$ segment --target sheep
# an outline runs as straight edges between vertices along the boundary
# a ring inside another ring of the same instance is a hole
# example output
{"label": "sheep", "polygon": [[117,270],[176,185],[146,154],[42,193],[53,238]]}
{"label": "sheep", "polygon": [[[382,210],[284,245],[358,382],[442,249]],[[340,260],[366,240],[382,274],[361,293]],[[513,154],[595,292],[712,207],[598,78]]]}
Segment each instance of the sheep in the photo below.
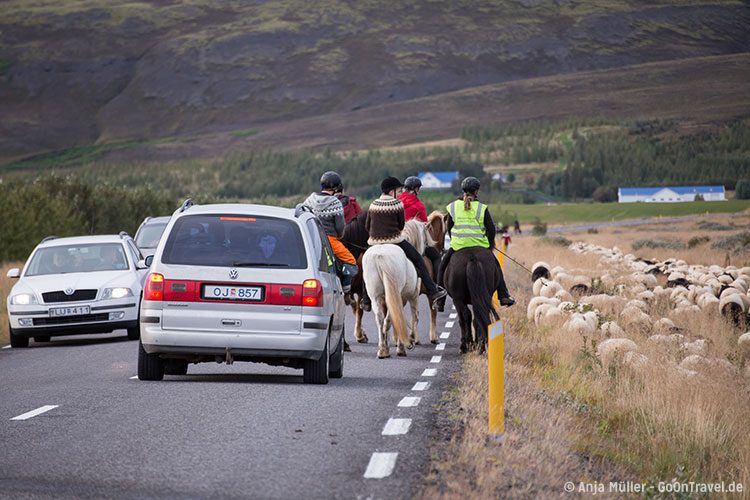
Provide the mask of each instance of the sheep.
{"label": "sheep", "polygon": [[705,356],[708,352],[708,340],[704,339],[697,339],[697,340],[690,342],[685,343],[681,346],[685,353],[691,355],[698,355]]}
{"label": "sheep", "polygon": [[532,267],[532,283],[536,281],[537,279],[542,278],[550,279],[551,277],[550,270],[550,266],[546,262],[540,261],[535,263]]}
{"label": "sheep", "polygon": [[662,318],[654,323],[654,331],[660,334],[665,335],[677,332],[679,330],[671,319],[667,318]]}
{"label": "sheep", "polygon": [[612,337],[618,337],[624,335],[624,331],[615,321],[609,321],[602,324],[600,328],[605,337],[609,338]]}
{"label": "sheep", "polygon": [[557,292],[563,290],[561,285],[555,281],[547,281],[546,285],[541,290],[540,295],[544,297],[550,298],[554,297]]}
{"label": "sheep", "polygon": [[527,319],[532,320],[534,319],[535,312],[536,308],[543,304],[552,304],[556,306],[559,302],[558,299],[543,297],[533,297],[529,302],[527,309]]}
{"label": "sheep", "polygon": [[695,354],[691,354],[682,360],[679,366],[684,369],[700,372],[709,372],[718,375],[729,377],[737,376],[739,374],[739,370],[733,364],[726,360],[716,358],[712,359],[708,359],[703,356]]}
{"label": "sheep", "polygon": [[640,309],[633,306],[626,306],[620,314],[620,320],[623,325],[638,328],[644,330],[650,329],[651,325],[651,318]]}
{"label": "sheep", "polygon": [[603,367],[607,369],[615,363],[617,363],[621,360],[625,353],[632,351],[636,351],[638,347],[636,343],[629,339],[625,338],[610,338],[599,343],[597,347],[597,355],[601,362]]}
{"label": "sheep", "polygon": [[646,302],[639,300],[631,300],[627,302],[626,307],[636,307],[641,310],[645,313],[649,313],[650,308]]}
{"label": "sheep", "polygon": [[738,346],[742,355],[745,360],[750,360],[750,332],[743,333],[738,339]]}
{"label": "sheep", "polygon": [[640,292],[636,295],[637,299],[646,303],[651,303],[655,302],[656,298],[656,297],[655,293],[649,290],[648,290]]}
{"label": "sheep", "polygon": [[568,331],[584,336],[592,336],[595,332],[595,325],[592,327],[591,323],[580,313],[575,313],[564,323],[564,328]]}
{"label": "sheep", "polygon": [[632,351],[628,351],[623,354],[622,360],[622,365],[630,369],[636,373],[643,373],[649,366],[649,358],[642,354]]}
{"label": "sheep", "polygon": [[539,296],[541,294],[541,290],[546,286],[546,281],[544,278],[540,278],[535,281],[534,282],[532,286],[533,295],[535,296]]}
{"label": "sheep", "polygon": [[748,309],[748,297],[738,294],[733,294],[722,297],[719,303],[719,310],[722,315],[736,325],[739,325],[743,320]]}
{"label": "sheep", "polygon": [[[546,310],[544,314],[540,316],[536,314],[535,319],[537,326],[543,326],[550,327],[554,326],[558,324],[562,321],[565,316],[563,312],[559,309],[555,307],[551,307]],[[541,306],[537,310],[537,312],[543,307]]]}
{"label": "sheep", "polygon": [[680,334],[664,335],[666,334],[657,334],[649,337],[647,340],[648,343],[655,346],[666,349],[676,349],[681,347],[684,343],[684,336]]}

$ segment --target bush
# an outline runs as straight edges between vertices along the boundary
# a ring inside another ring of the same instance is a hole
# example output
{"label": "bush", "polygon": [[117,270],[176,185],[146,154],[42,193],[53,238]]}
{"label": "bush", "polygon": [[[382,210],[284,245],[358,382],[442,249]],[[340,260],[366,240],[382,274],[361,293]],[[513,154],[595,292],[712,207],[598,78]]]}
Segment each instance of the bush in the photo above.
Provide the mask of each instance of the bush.
{"label": "bush", "polygon": [[572,241],[560,235],[556,235],[551,237],[545,236],[541,238],[542,242],[549,245],[556,246],[567,247],[572,244]]}
{"label": "bush", "polygon": [[735,188],[735,199],[750,199],[750,180],[746,179],[742,179],[737,182]]}
{"label": "bush", "polygon": [[685,248],[685,244],[676,241],[668,240],[639,239],[633,242],[632,246],[633,250],[638,250],[642,248],[649,248],[653,249],[660,248],[664,248],[676,250],[683,249]]}
{"label": "bush", "polygon": [[599,232],[597,228],[589,228],[587,231],[588,234],[598,234]]}
{"label": "bush", "polygon": [[534,220],[532,231],[532,235],[537,236],[542,236],[546,235],[548,226],[538,218]]}
{"label": "bush", "polygon": [[701,245],[710,241],[710,238],[706,236],[697,236],[689,239],[687,244],[688,248],[693,248],[697,246]]}
{"label": "bush", "polygon": [[617,192],[615,188],[610,186],[598,186],[593,192],[592,197],[595,201],[604,203],[613,202],[618,200]]}
{"label": "bush", "polygon": [[750,251],[750,232],[746,231],[721,238],[712,244],[710,248],[731,251],[737,254],[744,253]]}
{"label": "bush", "polygon": [[737,227],[732,225],[727,225],[714,222],[706,221],[702,221],[697,224],[699,229],[703,230],[718,231],[724,231],[733,230]]}

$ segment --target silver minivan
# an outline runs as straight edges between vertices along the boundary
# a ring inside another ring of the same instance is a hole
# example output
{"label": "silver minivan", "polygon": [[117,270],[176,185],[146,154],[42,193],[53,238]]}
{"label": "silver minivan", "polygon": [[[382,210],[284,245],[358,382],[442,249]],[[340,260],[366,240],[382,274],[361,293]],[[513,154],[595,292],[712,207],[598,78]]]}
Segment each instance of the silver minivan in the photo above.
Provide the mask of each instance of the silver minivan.
{"label": "silver minivan", "polygon": [[308,211],[258,205],[234,204],[194,205],[188,199],[172,217],[154,255],[144,262],[151,269],[145,283],[140,315],[141,335],[138,363],[138,377],[142,380],[161,380],[165,374],[185,375],[189,363],[249,361],[302,368],[304,383],[326,384],[330,378],[339,378],[343,375],[344,311],[343,291],[333,263],[333,252],[318,220]]}

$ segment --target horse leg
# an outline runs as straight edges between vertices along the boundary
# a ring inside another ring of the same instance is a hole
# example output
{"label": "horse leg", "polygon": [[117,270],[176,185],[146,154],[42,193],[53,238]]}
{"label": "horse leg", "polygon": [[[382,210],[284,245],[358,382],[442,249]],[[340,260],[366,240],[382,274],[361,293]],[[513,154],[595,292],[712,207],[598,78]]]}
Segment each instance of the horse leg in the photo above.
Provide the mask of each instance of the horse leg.
{"label": "horse leg", "polygon": [[412,298],[409,299],[409,304],[411,311],[411,330],[410,337],[413,345],[417,345],[420,343],[418,329],[419,315],[418,302],[419,294],[418,289],[416,293]]}
{"label": "horse leg", "polygon": [[471,313],[469,310],[467,305],[461,301],[454,298],[454,302],[458,315],[459,323],[461,331],[461,337],[460,352],[465,354],[469,350],[472,342],[471,335]]}
{"label": "horse leg", "polygon": [[368,343],[368,338],[364,331],[362,327],[362,320],[364,312],[359,305],[358,301],[354,301],[356,302],[351,305],[354,313],[355,321],[354,335],[358,343]]}
{"label": "horse leg", "polygon": [[387,333],[388,334],[386,305],[383,297],[376,301],[375,317],[379,335],[379,347],[377,355],[379,359],[389,358],[390,356]]}
{"label": "horse leg", "polygon": [[430,306],[430,334],[429,332],[430,341],[433,345],[439,343],[437,332],[436,323],[437,315],[437,311]]}

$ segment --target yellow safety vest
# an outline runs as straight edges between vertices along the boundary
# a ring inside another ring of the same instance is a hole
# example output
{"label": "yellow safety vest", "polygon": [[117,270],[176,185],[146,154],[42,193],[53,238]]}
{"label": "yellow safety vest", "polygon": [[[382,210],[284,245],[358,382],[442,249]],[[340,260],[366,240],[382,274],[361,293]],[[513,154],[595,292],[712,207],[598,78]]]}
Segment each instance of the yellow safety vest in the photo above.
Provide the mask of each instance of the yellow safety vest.
{"label": "yellow safety vest", "polygon": [[453,250],[458,250],[471,247],[478,247],[489,248],[489,242],[485,233],[484,222],[484,217],[487,206],[477,201],[472,201],[470,210],[464,210],[464,201],[458,200],[450,204],[446,207],[454,223],[451,233],[450,245]]}

